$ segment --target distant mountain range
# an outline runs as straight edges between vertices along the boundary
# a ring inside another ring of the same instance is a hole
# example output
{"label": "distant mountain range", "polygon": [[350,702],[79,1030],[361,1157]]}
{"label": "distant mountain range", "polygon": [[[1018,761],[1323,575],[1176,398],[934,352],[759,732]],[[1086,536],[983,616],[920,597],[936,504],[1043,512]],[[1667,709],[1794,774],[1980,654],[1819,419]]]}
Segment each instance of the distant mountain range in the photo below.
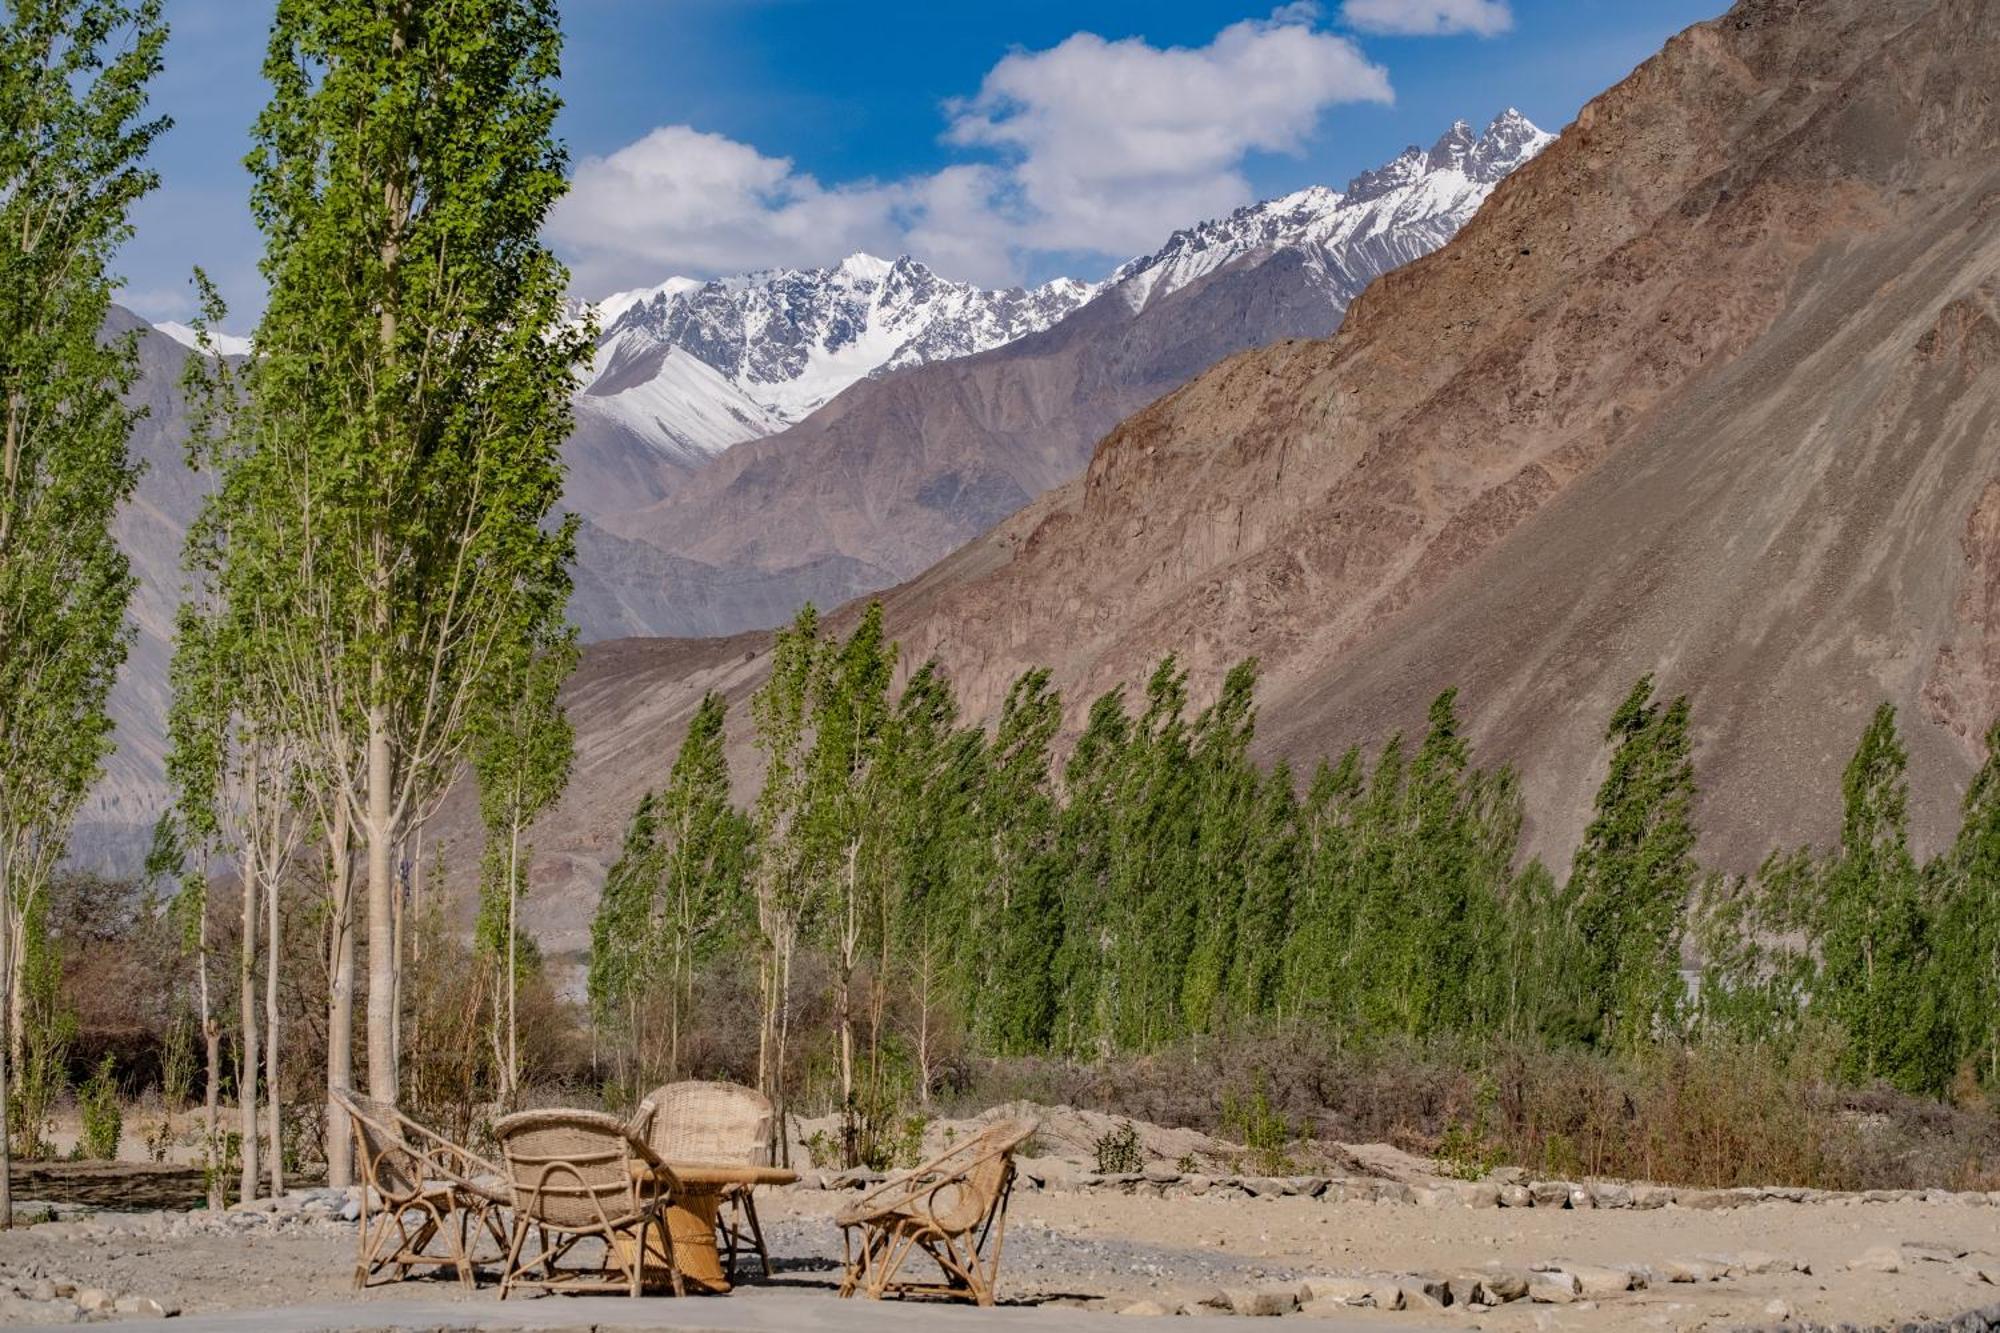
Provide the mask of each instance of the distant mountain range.
{"label": "distant mountain range", "polygon": [[701,284],[683,279],[602,302],[595,376],[579,396],[568,499],[586,521],[575,614],[587,637],[720,634],[777,624],[806,600],[829,604],[903,580],[1081,469],[1095,440],[1120,419],[1230,354],[1290,337],[1324,337],[1370,280],[1446,242],[1503,178],[1551,140],[1511,108],[1478,134],[1460,121],[1427,150],[1414,147],[1340,191],[1316,186],[1175,232],[1157,252],[1126,262],[1101,284],[1061,280],[1030,291],[989,292],[941,280],[916,261],[854,256],[832,269],[774,272]]}

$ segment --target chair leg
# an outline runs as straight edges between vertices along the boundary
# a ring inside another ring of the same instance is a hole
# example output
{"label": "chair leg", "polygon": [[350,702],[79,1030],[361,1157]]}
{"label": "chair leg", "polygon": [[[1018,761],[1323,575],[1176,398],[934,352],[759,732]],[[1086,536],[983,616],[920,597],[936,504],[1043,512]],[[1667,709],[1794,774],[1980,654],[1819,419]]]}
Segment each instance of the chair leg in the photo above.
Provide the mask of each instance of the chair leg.
{"label": "chair leg", "polygon": [[518,1275],[519,1254],[527,1235],[529,1222],[525,1214],[517,1213],[503,1267],[499,1295],[499,1299],[506,1300]]}
{"label": "chair leg", "polygon": [[759,1259],[763,1275],[767,1280],[773,1276],[770,1258],[766,1244],[761,1232],[761,1227],[754,1201],[754,1194],[746,1190],[740,1197],[740,1206],[744,1217],[748,1224]]}

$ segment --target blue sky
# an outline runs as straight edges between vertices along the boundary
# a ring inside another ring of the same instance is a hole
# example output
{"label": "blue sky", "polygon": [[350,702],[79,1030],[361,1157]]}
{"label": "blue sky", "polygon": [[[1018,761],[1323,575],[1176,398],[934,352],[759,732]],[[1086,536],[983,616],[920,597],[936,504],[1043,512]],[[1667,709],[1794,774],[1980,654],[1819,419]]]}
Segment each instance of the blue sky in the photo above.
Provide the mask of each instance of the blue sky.
{"label": "blue sky", "polygon": [[[1726,0],[1330,0],[1282,5],[1221,0],[1023,0],[991,5],[928,0],[565,0],[564,136],[577,163],[577,190],[552,221],[549,239],[573,266],[579,295],[758,267],[832,262],[854,249],[915,252],[948,276],[994,283],[1097,276],[1182,225],[1315,182],[1336,186],[1464,117],[1479,126],[1509,104],[1552,131],[1681,28],[1722,11]],[[241,161],[263,90],[258,68],[269,5],[260,0],[167,0],[173,35],[155,103],[177,122],[157,151],[164,187],[142,205],[123,262],[125,302],[153,319],[186,316],[190,266],[207,266],[232,301],[231,327],[248,327],[262,298]]]}

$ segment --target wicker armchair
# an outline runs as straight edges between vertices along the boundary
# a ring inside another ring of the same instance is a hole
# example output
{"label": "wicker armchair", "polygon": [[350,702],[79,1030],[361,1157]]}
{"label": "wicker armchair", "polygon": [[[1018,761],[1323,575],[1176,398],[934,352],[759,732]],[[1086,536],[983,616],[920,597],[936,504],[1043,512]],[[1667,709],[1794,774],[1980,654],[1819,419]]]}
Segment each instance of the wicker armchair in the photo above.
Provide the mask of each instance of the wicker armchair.
{"label": "wicker armchair", "polygon": [[[653,1112],[647,1139],[655,1154],[668,1162],[710,1165],[768,1165],[774,1116],[770,1100],[754,1089],[726,1082],[688,1081],[661,1086],[644,1099]],[[728,1276],[734,1282],[739,1253],[755,1251],[766,1277],[773,1272],[755,1208],[752,1184],[729,1186],[720,1193],[716,1231]]]}
{"label": "wicker armchair", "polygon": [[[834,1220],[843,1230],[846,1272],[838,1294],[847,1298],[860,1291],[877,1300],[889,1293],[968,1299],[983,1307],[994,1304],[1004,1236],[1005,1216],[1014,1178],[1013,1152],[1037,1127],[1032,1121],[1000,1121],[913,1172],[882,1185],[839,1212]],[[912,1281],[899,1275],[916,1250],[925,1251],[943,1272],[942,1282]]]}
{"label": "wicker armchair", "polygon": [[[516,1287],[621,1290],[634,1297],[642,1293],[648,1261],[662,1262],[675,1295],[685,1292],[662,1211],[678,1185],[635,1130],[612,1115],[584,1110],[524,1110],[497,1120],[493,1131],[501,1144],[512,1189],[514,1220],[500,1288],[502,1300]],[[603,1241],[603,1255],[597,1267],[563,1267],[562,1260],[586,1237]],[[635,1167],[639,1162],[655,1168],[653,1189],[642,1188]],[[530,1229],[537,1234],[533,1252],[522,1255]]]}
{"label": "wicker armchair", "polygon": [[[454,1268],[462,1287],[476,1286],[474,1245],[480,1236],[490,1236],[504,1252],[505,1238],[497,1214],[510,1200],[498,1167],[419,1124],[395,1108],[347,1089],[335,1089],[332,1095],[348,1113],[355,1142],[355,1157],[362,1190],[355,1286],[359,1289],[387,1269],[401,1280],[415,1267]],[[441,1235],[448,1249],[443,1256],[427,1253],[428,1246]]]}

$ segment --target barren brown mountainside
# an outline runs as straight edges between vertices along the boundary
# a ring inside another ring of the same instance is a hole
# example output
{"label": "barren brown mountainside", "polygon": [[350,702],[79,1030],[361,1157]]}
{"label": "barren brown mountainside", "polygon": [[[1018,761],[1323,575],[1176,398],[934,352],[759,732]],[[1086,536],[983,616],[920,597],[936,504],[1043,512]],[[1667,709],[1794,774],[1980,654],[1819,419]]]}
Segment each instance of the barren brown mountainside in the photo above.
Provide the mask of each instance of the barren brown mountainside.
{"label": "barren brown mountainside", "polygon": [[[1740,869],[1771,849],[1835,832],[1841,767],[1877,702],[1897,704],[1912,751],[1913,811],[1927,846],[1943,835],[2000,697],[2000,8],[1990,0],[1748,0],[1688,32],[1584,110],[1554,146],[1509,178],[1448,247],[1375,282],[1331,340],[1290,342],[1236,356],[1111,431],[1080,480],[1053,492],[886,598],[907,663],[937,656],[981,715],[1022,667],[1051,664],[1073,710],[1175,651],[1203,689],[1242,656],[1263,661],[1262,748],[1304,759],[1420,723],[1428,698],[1459,685],[1478,755],[1524,771],[1533,849],[1564,867],[1603,771],[1601,730],[1617,700],[1644,671],[1694,702],[1705,856]],[[761,671],[761,645],[628,642],[593,649],[573,693],[581,750],[578,780],[537,841],[566,867],[539,912],[552,947],[573,945],[633,799],[664,776],[682,716],[703,687],[745,693]]]}

